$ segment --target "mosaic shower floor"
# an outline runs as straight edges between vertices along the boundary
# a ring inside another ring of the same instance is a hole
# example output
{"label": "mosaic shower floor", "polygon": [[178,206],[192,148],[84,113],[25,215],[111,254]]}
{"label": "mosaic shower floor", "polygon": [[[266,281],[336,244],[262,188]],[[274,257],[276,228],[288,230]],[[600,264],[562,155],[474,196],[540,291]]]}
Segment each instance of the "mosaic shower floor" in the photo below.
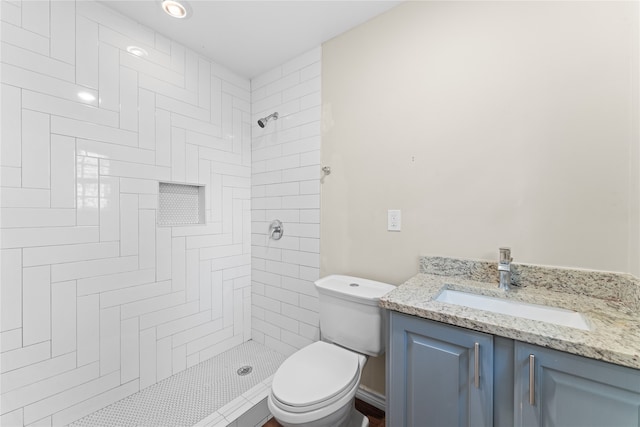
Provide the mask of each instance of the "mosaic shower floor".
{"label": "mosaic shower floor", "polygon": [[[263,400],[268,391],[271,377],[286,357],[254,341],[249,341],[185,370],[74,422],[71,427],[112,427],[143,426],[156,427],[165,426],[224,425],[232,424],[233,420]],[[237,369],[249,364],[254,369],[248,374],[243,376],[237,375]]]}

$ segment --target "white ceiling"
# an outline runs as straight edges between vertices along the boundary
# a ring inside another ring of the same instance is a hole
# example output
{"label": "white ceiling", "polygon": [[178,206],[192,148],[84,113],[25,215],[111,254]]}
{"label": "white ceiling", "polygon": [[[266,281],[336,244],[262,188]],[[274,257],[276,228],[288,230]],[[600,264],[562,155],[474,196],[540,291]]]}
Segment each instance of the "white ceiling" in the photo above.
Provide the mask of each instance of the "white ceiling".
{"label": "white ceiling", "polygon": [[286,1],[250,1],[192,0],[187,2],[192,10],[191,17],[184,19],[171,18],[162,11],[159,0],[149,0],[121,1],[110,0],[101,2],[148,27],[189,47],[216,62],[247,78],[255,77],[388,10],[401,2],[392,0],[374,1],[365,0],[349,1],[322,1],[308,0]]}

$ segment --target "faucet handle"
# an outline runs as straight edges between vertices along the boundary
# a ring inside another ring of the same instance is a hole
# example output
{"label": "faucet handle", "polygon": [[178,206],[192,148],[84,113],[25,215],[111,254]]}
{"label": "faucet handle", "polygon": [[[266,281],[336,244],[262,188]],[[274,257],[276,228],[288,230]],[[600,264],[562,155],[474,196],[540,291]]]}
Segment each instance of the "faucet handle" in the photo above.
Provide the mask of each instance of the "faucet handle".
{"label": "faucet handle", "polygon": [[513,259],[511,256],[511,251],[510,247],[500,247],[499,250],[499,263],[506,264],[506,263],[510,263]]}

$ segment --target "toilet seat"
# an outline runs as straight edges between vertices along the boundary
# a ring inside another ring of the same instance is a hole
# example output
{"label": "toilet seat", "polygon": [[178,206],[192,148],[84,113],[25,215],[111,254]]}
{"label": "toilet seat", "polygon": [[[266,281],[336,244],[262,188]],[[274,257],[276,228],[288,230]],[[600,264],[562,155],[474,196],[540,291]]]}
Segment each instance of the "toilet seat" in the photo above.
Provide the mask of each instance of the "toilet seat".
{"label": "toilet seat", "polygon": [[280,367],[274,376],[272,384],[272,391],[273,403],[285,411],[296,413],[307,412],[330,405],[334,402],[353,392],[359,383],[361,368],[361,361],[364,357],[346,349],[320,341],[312,344],[298,351],[288,358]]}

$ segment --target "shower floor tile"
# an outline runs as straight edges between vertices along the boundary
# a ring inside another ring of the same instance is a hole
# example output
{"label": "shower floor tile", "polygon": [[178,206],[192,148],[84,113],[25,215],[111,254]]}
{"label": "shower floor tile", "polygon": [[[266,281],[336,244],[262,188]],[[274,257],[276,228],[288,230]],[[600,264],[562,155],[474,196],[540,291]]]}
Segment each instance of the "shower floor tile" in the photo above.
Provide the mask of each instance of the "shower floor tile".
{"label": "shower floor tile", "polygon": [[[253,341],[248,341],[221,354],[189,368],[72,423],[72,427],[106,427],[147,426],[151,427],[168,426],[192,426],[209,417],[245,393],[255,391],[265,387],[264,383],[287,357]],[[252,366],[253,370],[245,376],[238,375],[236,371],[246,365]],[[245,400],[252,401],[250,396]]]}

